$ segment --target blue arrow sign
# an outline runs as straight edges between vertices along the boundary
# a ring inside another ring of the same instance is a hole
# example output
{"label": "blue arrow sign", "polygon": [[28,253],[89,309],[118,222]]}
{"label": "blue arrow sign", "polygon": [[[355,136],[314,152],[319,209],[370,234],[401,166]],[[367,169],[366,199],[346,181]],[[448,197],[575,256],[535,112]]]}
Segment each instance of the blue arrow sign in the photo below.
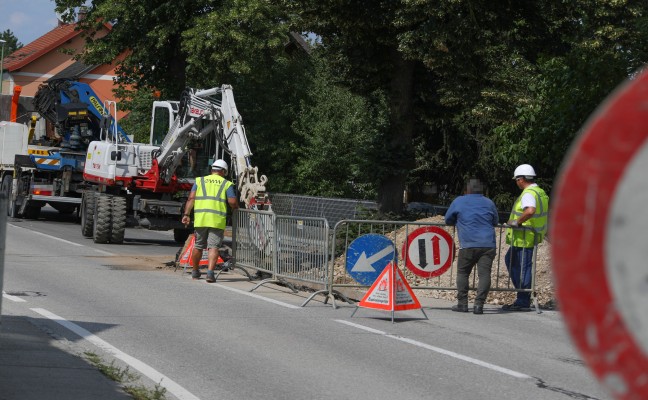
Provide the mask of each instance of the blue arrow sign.
{"label": "blue arrow sign", "polygon": [[395,247],[392,241],[383,235],[373,234],[368,234],[359,237],[352,242],[347,249],[346,258],[346,270],[353,279],[360,284],[370,286],[378,277],[388,263],[396,259]]}

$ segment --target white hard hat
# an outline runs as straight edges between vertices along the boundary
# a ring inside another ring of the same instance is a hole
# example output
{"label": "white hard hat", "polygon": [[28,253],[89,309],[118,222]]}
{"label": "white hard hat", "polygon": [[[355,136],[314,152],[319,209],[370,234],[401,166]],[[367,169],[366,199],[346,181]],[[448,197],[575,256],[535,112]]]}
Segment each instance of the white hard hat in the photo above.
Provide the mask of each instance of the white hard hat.
{"label": "white hard hat", "polygon": [[535,177],[536,175],[534,168],[531,165],[527,164],[521,164],[515,169],[513,179],[515,179],[518,177],[522,176],[526,176]]}
{"label": "white hard hat", "polygon": [[218,159],[211,165],[212,169],[217,170],[228,170],[228,165],[224,160],[220,159]]}

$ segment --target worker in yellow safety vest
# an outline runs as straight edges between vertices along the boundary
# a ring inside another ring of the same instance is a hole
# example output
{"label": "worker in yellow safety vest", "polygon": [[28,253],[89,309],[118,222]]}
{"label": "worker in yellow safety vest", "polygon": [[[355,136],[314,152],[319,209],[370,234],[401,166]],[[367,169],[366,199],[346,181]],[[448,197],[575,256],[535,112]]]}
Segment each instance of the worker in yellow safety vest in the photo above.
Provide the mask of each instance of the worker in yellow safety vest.
{"label": "worker in yellow safety vest", "polygon": [[208,247],[208,261],[207,282],[215,282],[214,270],[219,256],[219,248],[223,242],[224,232],[226,226],[227,204],[234,210],[239,208],[234,186],[231,182],[224,178],[228,171],[228,165],[224,160],[218,159],[211,165],[211,175],[197,178],[186,203],[182,223],[188,225],[191,221],[190,214],[193,207],[194,211],[195,245],[191,255],[192,279],[199,279],[201,275],[199,265],[204,249]]}
{"label": "worker in yellow safety vest", "polygon": [[[507,229],[506,242],[510,247],[505,257],[505,263],[512,281],[516,289],[531,289],[534,248],[542,242],[547,232],[549,199],[544,190],[535,183],[536,173],[532,166],[528,164],[522,164],[515,169],[513,178],[522,192],[515,202],[507,223],[511,228]],[[531,296],[530,291],[518,291],[515,303],[502,306],[503,311],[529,311]]]}

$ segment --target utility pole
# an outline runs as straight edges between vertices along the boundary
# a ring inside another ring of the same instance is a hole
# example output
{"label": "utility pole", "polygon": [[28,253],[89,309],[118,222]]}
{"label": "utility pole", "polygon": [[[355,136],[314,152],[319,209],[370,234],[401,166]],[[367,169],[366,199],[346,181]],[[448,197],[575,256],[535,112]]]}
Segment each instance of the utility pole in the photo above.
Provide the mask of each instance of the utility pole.
{"label": "utility pole", "polygon": [[2,48],[0,52],[0,95],[2,94],[3,78],[3,73],[4,65],[3,67],[4,55],[4,48],[6,41],[7,40],[4,40],[0,39],[0,43],[2,43]]}

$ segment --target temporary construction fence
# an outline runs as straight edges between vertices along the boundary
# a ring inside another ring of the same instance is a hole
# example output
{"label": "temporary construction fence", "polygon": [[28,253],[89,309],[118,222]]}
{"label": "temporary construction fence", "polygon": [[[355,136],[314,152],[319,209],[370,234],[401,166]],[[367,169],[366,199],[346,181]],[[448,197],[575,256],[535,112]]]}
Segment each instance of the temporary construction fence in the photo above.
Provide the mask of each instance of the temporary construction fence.
{"label": "temporary construction fence", "polygon": [[273,211],[280,215],[325,218],[330,226],[334,226],[339,221],[343,219],[360,219],[365,212],[378,210],[378,203],[372,201],[319,197],[299,195],[275,193],[270,193],[269,195],[272,205]]}
{"label": "temporary construction fence", "polygon": [[[272,212],[240,209],[235,215],[233,227],[234,259],[237,266],[256,270],[258,274],[266,277],[253,290],[266,283],[281,282],[295,290],[293,283],[302,282],[318,289],[301,305],[304,306],[317,295],[324,295],[336,308],[335,299],[340,298],[350,303],[348,297],[360,296],[369,285],[365,282],[359,283],[349,272],[348,250],[355,240],[367,234],[378,234],[392,241],[395,250],[393,260],[402,271],[411,288],[425,295],[433,291],[456,291],[457,258],[455,250],[459,247],[455,227],[427,222],[363,220],[341,219],[332,230],[324,217],[304,217],[279,215]],[[496,228],[498,254],[493,265],[491,292],[530,292],[536,312],[541,313],[536,294],[536,279],[537,251],[533,252],[531,289],[515,289],[502,258],[509,248],[505,242],[506,226],[500,226]],[[471,291],[476,290],[476,267],[470,277]],[[371,263],[378,261],[370,254],[365,254]],[[426,265],[421,267],[421,257],[426,258]],[[416,259],[420,266],[413,265],[412,259]]]}
{"label": "temporary construction fence", "polygon": [[252,291],[265,283],[282,282],[296,291],[293,282],[302,282],[320,286],[328,292],[328,268],[330,235],[328,222],[323,218],[282,216],[267,211],[245,210],[240,209],[234,217],[234,259],[237,266],[256,270],[258,275],[269,276],[254,287]]}

